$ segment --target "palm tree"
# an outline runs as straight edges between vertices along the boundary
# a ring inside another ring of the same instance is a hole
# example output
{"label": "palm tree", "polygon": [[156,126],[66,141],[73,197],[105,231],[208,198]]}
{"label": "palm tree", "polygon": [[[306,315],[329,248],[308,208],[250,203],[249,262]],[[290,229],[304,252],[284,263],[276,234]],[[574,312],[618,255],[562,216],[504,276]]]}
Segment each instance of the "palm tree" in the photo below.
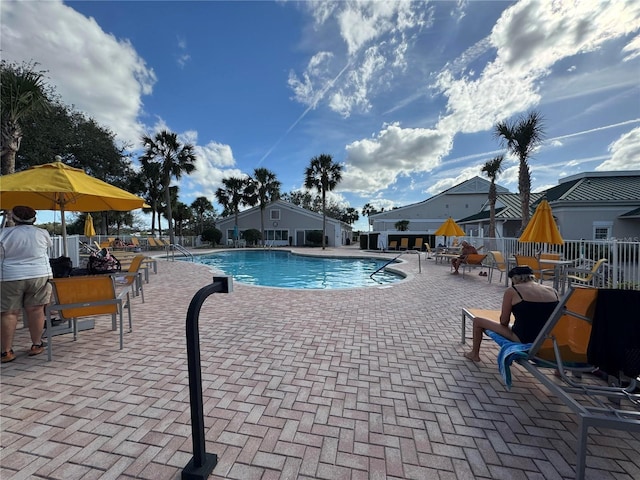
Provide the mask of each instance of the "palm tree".
{"label": "palm tree", "polygon": [[542,142],[543,136],[543,119],[540,113],[533,111],[511,123],[506,121],[498,123],[495,127],[494,132],[495,136],[499,138],[502,144],[506,144],[508,150],[513,154],[518,157],[520,164],[518,182],[522,214],[521,232],[529,222],[530,214],[530,204],[531,182],[528,160],[535,148]]}
{"label": "palm tree", "polygon": [[156,134],[154,138],[147,136],[142,136],[142,141],[146,149],[145,153],[141,159],[143,164],[154,162],[159,163],[161,167],[161,178],[165,193],[166,217],[167,215],[170,241],[173,245],[175,241],[174,231],[172,227],[172,213],[170,192],[169,188],[172,178],[180,179],[183,172],[189,174],[193,172],[196,168],[194,164],[196,160],[194,152],[194,146],[190,144],[182,144],[178,141],[177,134],[165,130]]}
{"label": "palm tree", "polygon": [[202,234],[204,222],[204,217],[205,213],[214,211],[213,205],[207,198],[202,196],[197,198],[191,205],[191,209],[195,211],[197,215],[198,225],[198,229],[197,234]]}
{"label": "palm tree", "polygon": [[265,168],[256,168],[250,181],[253,185],[253,194],[248,199],[249,205],[254,206],[257,202],[260,207],[261,223],[262,245],[265,246],[264,215],[264,210],[268,204],[280,198],[280,191],[281,183],[273,172]]}
{"label": "palm tree", "polygon": [[158,217],[158,226],[160,229],[160,205],[164,194],[162,186],[160,182],[160,164],[153,162],[141,162],[141,168],[139,178],[143,184],[145,201],[151,206],[152,219],[151,224],[151,231],[152,235],[155,235],[155,224],[156,214]]}
{"label": "palm tree", "polygon": [[332,191],[342,179],[342,165],[333,162],[332,156],[325,153],[311,159],[309,166],[305,170],[305,188],[310,189],[315,188],[320,194],[322,198],[323,226],[322,249],[326,249],[326,195],[327,191]]}
{"label": "palm tree", "polygon": [[35,72],[32,65],[24,65],[20,67],[8,64],[4,61],[0,64],[1,86],[0,94],[1,108],[1,120],[0,173],[3,175],[15,173],[15,160],[23,137],[23,133],[21,124],[28,116],[47,112],[51,106],[44,90],[45,86],[43,72]]}
{"label": "palm tree", "polygon": [[486,173],[491,182],[489,189],[489,193],[488,197],[490,206],[490,213],[489,236],[493,240],[496,236],[495,206],[497,197],[497,191],[495,183],[498,175],[502,170],[502,164],[504,157],[500,155],[486,162],[483,166],[481,171]]}
{"label": "palm tree", "polygon": [[215,193],[215,195],[218,201],[223,207],[226,213],[233,214],[235,218],[234,231],[234,246],[238,246],[238,237],[239,233],[238,224],[238,219],[239,209],[241,204],[248,204],[247,192],[248,178],[232,177],[221,180],[225,188],[218,188]]}
{"label": "palm tree", "polygon": [[[376,208],[369,203],[368,203],[363,206],[362,211],[362,215],[365,216],[369,217],[374,214],[379,213]],[[368,220],[369,226],[369,231],[371,231],[371,224]]]}

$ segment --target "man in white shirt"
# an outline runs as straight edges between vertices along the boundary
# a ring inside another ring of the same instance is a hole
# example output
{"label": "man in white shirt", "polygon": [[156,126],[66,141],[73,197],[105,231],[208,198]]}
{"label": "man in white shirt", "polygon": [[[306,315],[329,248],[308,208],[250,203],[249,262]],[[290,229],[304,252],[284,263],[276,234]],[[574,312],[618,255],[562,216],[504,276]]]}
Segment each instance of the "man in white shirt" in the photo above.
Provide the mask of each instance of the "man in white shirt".
{"label": "man in white shirt", "polygon": [[3,228],[0,232],[0,292],[1,314],[1,362],[6,363],[16,359],[12,346],[19,312],[23,308],[27,316],[32,345],[28,354],[32,356],[42,353],[45,346],[42,337],[44,326],[44,306],[50,302],[51,286],[48,281],[52,276],[48,253],[48,249],[52,246],[52,241],[47,231],[34,226],[36,215],[36,211],[27,206],[15,206],[11,213],[16,226]]}

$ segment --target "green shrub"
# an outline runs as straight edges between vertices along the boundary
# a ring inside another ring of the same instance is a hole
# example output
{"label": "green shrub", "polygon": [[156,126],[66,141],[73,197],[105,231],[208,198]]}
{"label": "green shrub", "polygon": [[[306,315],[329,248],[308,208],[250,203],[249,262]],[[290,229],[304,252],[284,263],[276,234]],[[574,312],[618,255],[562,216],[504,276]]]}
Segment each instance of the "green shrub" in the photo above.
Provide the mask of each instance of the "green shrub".
{"label": "green shrub", "polygon": [[247,245],[256,245],[258,242],[262,237],[262,235],[260,231],[256,229],[247,229],[242,232],[243,236],[247,243]]}
{"label": "green shrub", "polygon": [[215,227],[211,227],[203,230],[201,237],[202,241],[211,243],[213,245],[219,244],[221,240],[222,236],[222,232]]}

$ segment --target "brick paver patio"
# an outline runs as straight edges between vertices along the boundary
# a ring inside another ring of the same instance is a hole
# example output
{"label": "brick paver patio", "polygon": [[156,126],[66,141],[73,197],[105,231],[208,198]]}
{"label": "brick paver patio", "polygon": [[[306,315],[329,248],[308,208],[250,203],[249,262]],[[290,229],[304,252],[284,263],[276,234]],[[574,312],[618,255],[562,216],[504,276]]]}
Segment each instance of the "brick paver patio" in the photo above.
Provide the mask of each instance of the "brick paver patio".
{"label": "brick paver patio", "polygon": [[[575,466],[576,426],[574,414],[521,369],[513,368],[514,387],[507,392],[495,364],[497,348],[491,341],[483,345],[481,365],[464,360],[460,342],[460,307],[498,308],[504,287],[476,274],[450,276],[449,267],[421,257],[421,274],[417,254],[406,254],[400,268],[409,275],[406,281],[391,287],[327,291],[301,291],[254,287],[235,283],[233,293],[210,296],[199,315],[207,451],[220,457],[210,479],[573,479]],[[41,478],[67,480],[134,478],[177,479],[192,455],[191,427],[185,340],[185,320],[188,303],[199,288],[211,282],[212,274],[206,266],[162,260],[145,291],[146,303],[134,299],[134,332],[125,334],[125,350],[118,351],[118,333],[110,331],[110,321],[99,322],[94,330],[82,332],[74,343],[68,334],[54,339],[54,361],[25,355],[30,342],[25,328],[16,332],[16,361],[1,366],[0,476],[3,480]],[[587,479],[640,479],[640,436],[612,430],[590,430],[587,464]],[[330,249],[331,254],[361,254],[356,248]]]}

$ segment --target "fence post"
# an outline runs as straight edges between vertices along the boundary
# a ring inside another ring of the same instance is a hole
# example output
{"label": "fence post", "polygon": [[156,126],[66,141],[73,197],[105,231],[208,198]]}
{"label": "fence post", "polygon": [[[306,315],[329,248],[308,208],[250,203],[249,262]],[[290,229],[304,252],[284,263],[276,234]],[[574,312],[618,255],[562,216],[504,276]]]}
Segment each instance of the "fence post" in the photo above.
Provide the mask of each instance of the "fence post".
{"label": "fence post", "polygon": [[228,276],[213,277],[213,283],[202,288],[193,297],[188,308],[186,320],[186,333],[189,385],[192,430],[193,456],[182,471],[181,480],[206,480],[217,464],[217,455],[206,453],[205,444],[204,421],[199,336],[199,315],[201,307],[207,297],[214,293],[230,293],[232,289],[232,278]]}

